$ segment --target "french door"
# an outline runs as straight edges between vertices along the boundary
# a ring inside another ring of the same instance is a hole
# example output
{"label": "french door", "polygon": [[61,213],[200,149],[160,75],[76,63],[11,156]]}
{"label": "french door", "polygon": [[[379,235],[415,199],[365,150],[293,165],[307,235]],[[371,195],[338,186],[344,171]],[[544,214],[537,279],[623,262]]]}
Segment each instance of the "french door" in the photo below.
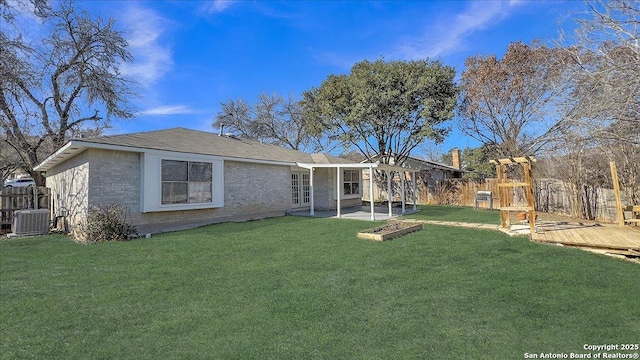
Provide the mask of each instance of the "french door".
{"label": "french door", "polygon": [[297,172],[292,172],[291,175],[292,207],[297,207],[308,206],[310,202],[310,182],[309,173]]}

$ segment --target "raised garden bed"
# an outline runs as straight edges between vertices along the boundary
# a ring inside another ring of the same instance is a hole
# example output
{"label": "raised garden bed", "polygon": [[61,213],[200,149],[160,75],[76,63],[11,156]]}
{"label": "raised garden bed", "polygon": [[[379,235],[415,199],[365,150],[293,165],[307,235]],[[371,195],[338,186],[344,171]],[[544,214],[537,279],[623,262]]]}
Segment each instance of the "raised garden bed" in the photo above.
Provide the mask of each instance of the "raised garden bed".
{"label": "raised garden bed", "polygon": [[423,225],[421,224],[410,223],[400,222],[392,222],[380,227],[375,228],[362,231],[357,234],[358,239],[359,238],[380,241],[384,241],[388,240],[413,232],[417,231],[422,230]]}

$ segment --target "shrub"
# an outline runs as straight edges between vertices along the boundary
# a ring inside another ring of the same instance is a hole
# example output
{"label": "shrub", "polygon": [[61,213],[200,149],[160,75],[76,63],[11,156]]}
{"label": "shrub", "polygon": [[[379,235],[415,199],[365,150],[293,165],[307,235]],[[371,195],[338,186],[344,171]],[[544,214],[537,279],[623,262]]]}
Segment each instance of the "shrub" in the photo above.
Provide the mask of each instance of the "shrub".
{"label": "shrub", "polygon": [[433,203],[437,205],[461,205],[460,197],[461,191],[459,182],[449,181],[438,181],[435,186],[433,192]]}
{"label": "shrub", "polygon": [[80,241],[87,243],[98,243],[116,241],[124,241],[128,240],[130,235],[137,235],[137,231],[135,226],[127,223],[124,209],[118,205],[113,204],[104,208],[97,206],[93,206],[89,208],[86,221],[80,227]]}

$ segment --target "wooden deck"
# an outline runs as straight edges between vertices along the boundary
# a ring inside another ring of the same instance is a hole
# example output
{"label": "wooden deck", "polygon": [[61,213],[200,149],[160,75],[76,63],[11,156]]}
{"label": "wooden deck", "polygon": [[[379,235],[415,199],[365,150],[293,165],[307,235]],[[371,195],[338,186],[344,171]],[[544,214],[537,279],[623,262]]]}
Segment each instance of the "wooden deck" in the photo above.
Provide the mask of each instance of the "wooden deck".
{"label": "wooden deck", "polygon": [[536,232],[532,237],[533,241],[562,244],[570,246],[590,247],[590,248],[623,250],[640,251],[640,227],[628,226],[622,226],[610,224],[593,224],[574,222],[564,222],[538,221],[536,224]]}

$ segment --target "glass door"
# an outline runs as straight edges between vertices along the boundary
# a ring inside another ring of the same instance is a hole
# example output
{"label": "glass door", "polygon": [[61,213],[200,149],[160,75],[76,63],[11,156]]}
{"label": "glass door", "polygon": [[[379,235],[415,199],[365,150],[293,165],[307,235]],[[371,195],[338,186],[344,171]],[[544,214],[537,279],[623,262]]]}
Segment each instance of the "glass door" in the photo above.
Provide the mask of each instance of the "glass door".
{"label": "glass door", "polygon": [[292,206],[295,207],[307,206],[310,202],[310,178],[308,173],[292,172],[291,175],[291,182]]}

